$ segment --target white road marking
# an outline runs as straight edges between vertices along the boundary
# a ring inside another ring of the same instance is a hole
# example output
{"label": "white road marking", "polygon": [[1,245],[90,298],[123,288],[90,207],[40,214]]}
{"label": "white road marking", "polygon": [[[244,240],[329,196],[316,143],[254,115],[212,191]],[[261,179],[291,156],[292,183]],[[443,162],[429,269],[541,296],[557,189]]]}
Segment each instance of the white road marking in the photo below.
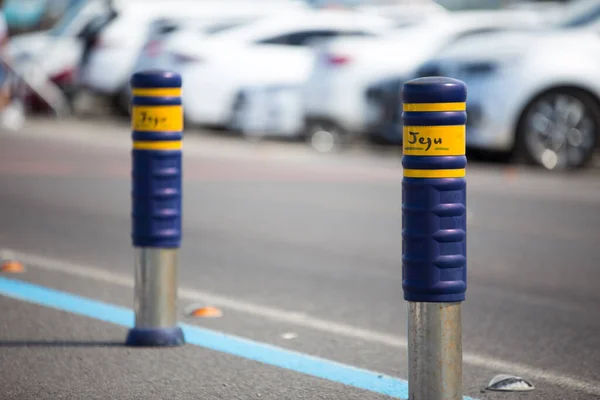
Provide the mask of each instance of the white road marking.
{"label": "white road marking", "polygon": [[[407,349],[407,341],[405,337],[359,328],[344,324],[312,317],[302,313],[279,309],[250,303],[223,296],[187,288],[179,288],[179,296],[186,299],[211,304],[215,306],[272,320],[291,324],[324,332],[328,334],[333,334],[398,348]],[[474,366],[507,373],[516,374],[532,379],[541,380],[551,384],[564,386],[600,396],[600,382],[593,382],[585,381],[559,373],[519,363],[498,359],[494,357],[476,353],[466,352],[462,355],[464,363]],[[46,270],[117,285],[133,289],[134,281],[132,276],[111,272],[97,268],[63,261],[28,253],[5,249],[4,251],[15,257],[24,264]]]}

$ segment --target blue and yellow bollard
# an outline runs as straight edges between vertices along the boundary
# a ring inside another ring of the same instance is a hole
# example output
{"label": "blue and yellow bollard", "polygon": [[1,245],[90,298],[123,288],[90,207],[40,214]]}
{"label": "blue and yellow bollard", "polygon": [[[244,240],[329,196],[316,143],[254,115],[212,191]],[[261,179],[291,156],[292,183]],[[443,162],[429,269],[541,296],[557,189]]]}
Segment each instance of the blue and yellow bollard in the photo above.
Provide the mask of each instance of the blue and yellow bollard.
{"label": "blue and yellow bollard", "polygon": [[135,250],[135,327],[129,331],[126,343],[132,346],[174,346],[184,344],[184,336],[181,328],[177,326],[177,283],[178,255],[182,234],[181,212],[182,204],[182,161],[183,115],[181,96],[181,78],[178,74],[162,71],[147,71],[134,74],[131,79],[132,94],[131,109],[133,147],[132,152],[132,239]]}
{"label": "blue and yellow bollard", "polygon": [[409,399],[414,400],[462,400],[462,336],[461,303],[465,300],[466,286],[466,148],[465,137],[467,88],[465,84],[459,80],[442,77],[425,77],[406,82],[402,90],[403,112],[403,171],[402,194],[403,282],[404,298],[408,303]]}

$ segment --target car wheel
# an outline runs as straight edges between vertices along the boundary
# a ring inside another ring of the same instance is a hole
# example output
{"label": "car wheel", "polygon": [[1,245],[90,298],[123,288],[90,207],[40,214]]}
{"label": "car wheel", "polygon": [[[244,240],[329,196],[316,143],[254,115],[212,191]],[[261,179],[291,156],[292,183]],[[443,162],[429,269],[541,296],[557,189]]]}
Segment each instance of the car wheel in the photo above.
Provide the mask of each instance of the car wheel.
{"label": "car wheel", "polygon": [[338,151],[347,143],[347,136],[342,128],[333,123],[315,122],[309,124],[307,130],[307,142],[313,149],[321,153],[329,153]]}
{"label": "car wheel", "polygon": [[597,132],[600,127],[600,111],[597,103],[587,93],[577,90],[554,90],[543,94],[532,101],[526,108],[521,119],[518,130],[519,146],[522,154],[528,162],[539,165],[548,170],[566,170],[584,167],[590,161],[595,149],[597,138]]}
{"label": "car wheel", "polygon": [[370,134],[369,134],[367,138],[369,143],[376,146],[388,146],[391,144],[389,140],[384,137],[383,135],[378,132],[374,132]]}
{"label": "car wheel", "polygon": [[131,95],[128,87],[124,87],[114,96],[113,101],[113,105],[115,109],[119,116],[128,117],[131,115],[130,109]]}
{"label": "car wheel", "polygon": [[246,97],[243,92],[239,92],[236,96],[231,108],[232,109],[230,118],[226,126],[228,130],[236,134],[243,134],[243,128],[242,130],[244,119],[244,108],[247,106]]}
{"label": "car wheel", "polygon": [[248,131],[245,127],[245,118],[247,118],[246,109],[248,106],[247,97],[244,92],[239,92],[236,96],[231,109],[232,109],[229,120],[226,125],[226,129],[232,133],[240,136],[248,142],[259,142],[263,140],[264,134],[252,131]]}

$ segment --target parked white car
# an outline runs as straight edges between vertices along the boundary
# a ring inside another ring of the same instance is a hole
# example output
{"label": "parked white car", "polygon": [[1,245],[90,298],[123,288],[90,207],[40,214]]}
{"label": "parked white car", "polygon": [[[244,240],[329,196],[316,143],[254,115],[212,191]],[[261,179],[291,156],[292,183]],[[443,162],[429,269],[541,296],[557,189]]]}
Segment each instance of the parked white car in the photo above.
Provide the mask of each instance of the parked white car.
{"label": "parked white car", "polygon": [[121,0],[118,15],[101,33],[89,56],[81,67],[80,79],[82,86],[98,95],[110,97],[116,101],[116,105],[124,112],[128,112],[129,80],[134,70],[139,55],[148,39],[152,24],[157,18],[172,19],[197,19],[200,24],[213,23],[233,18],[256,17],[303,10],[309,7],[303,1],[281,0],[263,0],[259,6],[254,2],[246,0],[208,0],[204,1],[190,0]]}
{"label": "parked white car", "polygon": [[565,21],[560,28],[533,34],[515,33],[491,34],[465,41],[448,49],[422,67],[419,76],[443,75],[463,80],[468,86],[467,113],[467,147],[498,152],[512,156],[516,155],[549,169],[569,169],[585,166],[600,142],[598,138],[600,130],[600,70],[597,65],[600,58],[600,1],[580,18]]}
{"label": "parked white car", "polygon": [[322,10],[308,9],[275,15],[211,33],[188,29],[175,34],[162,46],[163,53],[160,68],[177,71],[181,74],[184,83],[183,98],[186,120],[191,123],[205,125],[228,126],[233,118],[234,105],[242,87],[249,86],[292,84],[305,81],[312,65],[313,52],[311,46],[315,41],[326,40],[334,37],[380,35],[392,27],[393,21],[383,17],[367,15],[345,10]]}
{"label": "parked white car", "polygon": [[383,38],[342,38],[330,41],[319,47],[311,73],[305,87],[305,100],[306,130],[308,138],[315,148],[329,151],[333,147],[329,145],[322,147],[316,142],[323,140],[327,143],[342,143],[357,135],[363,134],[369,122],[368,117],[372,114],[367,103],[366,90],[371,83],[393,76],[404,75],[408,77],[414,75],[419,65],[453,42],[486,32],[510,29],[538,29],[542,26],[536,16],[529,12],[513,11],[465,11],[447,14],[441,13],[414,26],[403,27]]}

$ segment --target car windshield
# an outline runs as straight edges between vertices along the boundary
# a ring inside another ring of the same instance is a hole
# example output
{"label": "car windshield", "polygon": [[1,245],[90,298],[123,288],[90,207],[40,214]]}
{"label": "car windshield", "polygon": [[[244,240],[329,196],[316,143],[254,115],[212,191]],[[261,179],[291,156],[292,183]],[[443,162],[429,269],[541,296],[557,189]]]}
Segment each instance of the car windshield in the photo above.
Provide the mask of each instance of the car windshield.
{"label": "car windshield", "polygon": [[239,27],[249,24],[257,20],[255,19],[248,19],[246,20],[230,21],[213,24],[206,26],[201,28],[201,32],[206,35],[212,35],[220,33]]}
{"label": "car windshield", "polygon": [[557,28],[572,28],[583,27],[592,24],[600,19],[600,0],[581,0],[576,2],[572,5],[567,7],[566,13],[564,17],[560,18],[557,24]]}
{"label": "car windshield", "polygon": [[49,32],[51,36],[61,36],[70,31],[80,12],[87,4],[87,0],[74,0],[68,10],[50,30]]}

